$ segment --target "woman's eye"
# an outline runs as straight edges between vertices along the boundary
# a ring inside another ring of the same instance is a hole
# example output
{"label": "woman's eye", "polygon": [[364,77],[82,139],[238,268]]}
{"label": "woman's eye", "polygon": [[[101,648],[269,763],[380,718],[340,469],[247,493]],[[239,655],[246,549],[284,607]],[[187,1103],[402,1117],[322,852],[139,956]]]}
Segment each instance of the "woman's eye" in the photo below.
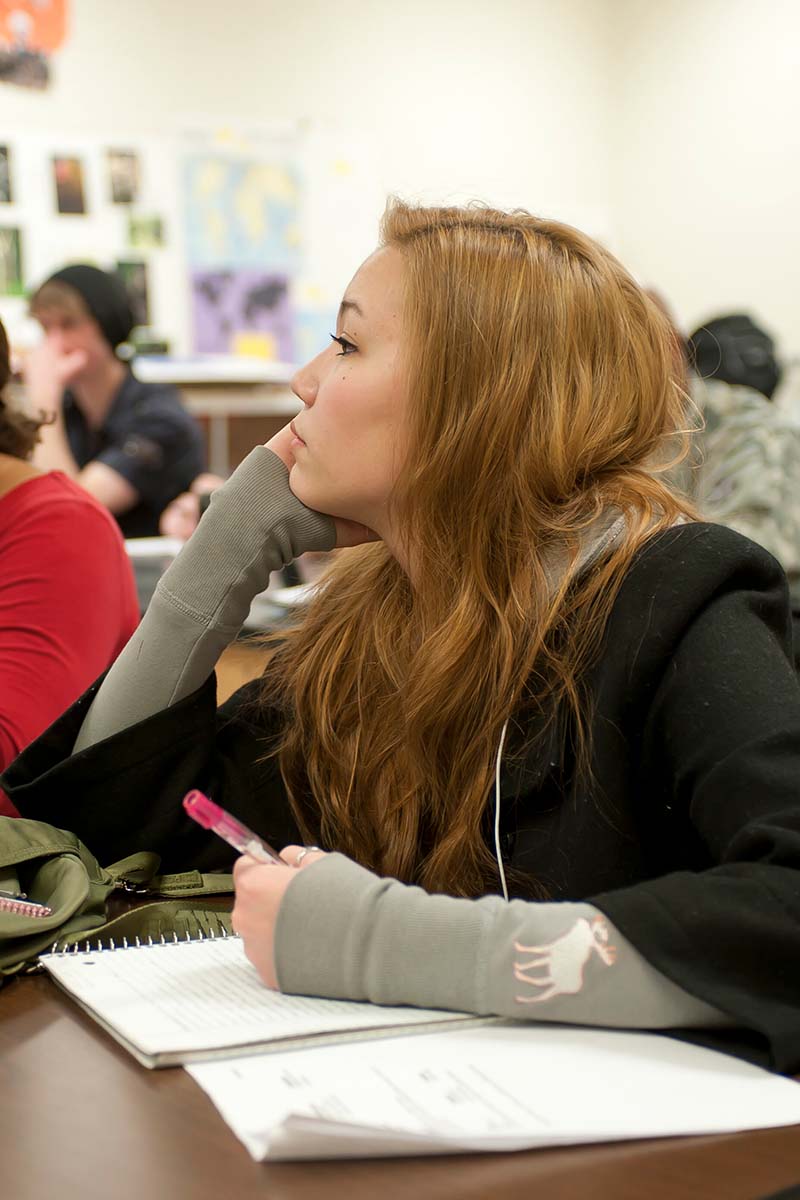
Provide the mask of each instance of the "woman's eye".
{"label": "woman's eye", "polygon": [[345,338],[331,333],[330,336],[335,343],[339,344],[341,349],[337,356],[345,356],[353,352],[358,348],[355,345]]}

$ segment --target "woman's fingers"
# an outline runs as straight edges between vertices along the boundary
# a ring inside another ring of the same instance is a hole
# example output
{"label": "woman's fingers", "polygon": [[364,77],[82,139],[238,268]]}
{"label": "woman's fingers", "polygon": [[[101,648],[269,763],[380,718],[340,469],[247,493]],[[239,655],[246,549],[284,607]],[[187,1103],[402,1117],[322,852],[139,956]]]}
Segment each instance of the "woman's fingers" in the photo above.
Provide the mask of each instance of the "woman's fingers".
{"label": "woman's fingers", "polygon": [[294,436],[288,423],[264,445],[278,456],[287,468],[291,470],[295,460],[291,452],[291,442]]}
{"label": "woman's fingers", "polygon": [[280,853],[280,857],[287,865],[298,868],[303,868],[310,865],[324,857],[325,853],[318,848],[295,845],[287,845]]}
{"label": "woman's fingers", "polygon": [[296,875],[288,866],[261,863],[244,854],[234,865],[235,902],[232,914],[232,926],[242,939],[245,954],[268,987],[278,987],[273,957],[275,923],[284,894]]}

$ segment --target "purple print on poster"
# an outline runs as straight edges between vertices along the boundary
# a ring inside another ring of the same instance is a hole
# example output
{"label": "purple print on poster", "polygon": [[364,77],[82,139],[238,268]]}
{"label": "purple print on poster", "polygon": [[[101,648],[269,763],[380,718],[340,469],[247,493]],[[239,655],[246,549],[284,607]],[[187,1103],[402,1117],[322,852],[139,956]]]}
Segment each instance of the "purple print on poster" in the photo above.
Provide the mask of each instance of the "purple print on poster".
{"label": "purple print on poster", "polygon": [[288,362],[293,361],[292,323],[287,276],[254,269],[231,270],[195,270],[192,277],[193,345],[195,352],[246,355]]}

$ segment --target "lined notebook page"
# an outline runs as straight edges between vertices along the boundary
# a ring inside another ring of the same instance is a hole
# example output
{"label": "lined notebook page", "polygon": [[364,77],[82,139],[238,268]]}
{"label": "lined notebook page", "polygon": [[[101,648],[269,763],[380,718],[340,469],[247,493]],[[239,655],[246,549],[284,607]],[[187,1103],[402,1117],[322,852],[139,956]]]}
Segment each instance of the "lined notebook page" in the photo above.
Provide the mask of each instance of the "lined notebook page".
{"label": "lined notebook page", "polygon": [[245,956],[240,938],[223,938],[43,956],[41,962],[56,981],[109,1030],[149,1056],[238,1047],[330,1033],[465,1020],[466,1015],[424,1009],[384,1007],[362,1003],[284,995],[267,989]]}

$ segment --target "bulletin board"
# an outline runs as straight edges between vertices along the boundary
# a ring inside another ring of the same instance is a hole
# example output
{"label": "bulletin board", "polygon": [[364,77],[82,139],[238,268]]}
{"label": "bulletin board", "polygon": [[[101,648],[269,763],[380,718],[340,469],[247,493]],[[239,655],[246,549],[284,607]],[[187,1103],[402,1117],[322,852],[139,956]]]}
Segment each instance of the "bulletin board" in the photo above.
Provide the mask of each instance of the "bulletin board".
{"label": "bulletin board", "polygon": [[27,315],[27,294],[55,269],[78,260],[121,272],[130,290],[144,335],[167,341],[173,355],[226,354],[300,363],[320,350],[330,331],[342,291],[360,262],[374,247],[385,198],[372,165],[373,157],[363,137],[308,123],[269,129],[199,122],[171,136],[102,140],[86,136],[24,135],[0,129],[0,314],[14,343],[30,344],[38,334]]}

